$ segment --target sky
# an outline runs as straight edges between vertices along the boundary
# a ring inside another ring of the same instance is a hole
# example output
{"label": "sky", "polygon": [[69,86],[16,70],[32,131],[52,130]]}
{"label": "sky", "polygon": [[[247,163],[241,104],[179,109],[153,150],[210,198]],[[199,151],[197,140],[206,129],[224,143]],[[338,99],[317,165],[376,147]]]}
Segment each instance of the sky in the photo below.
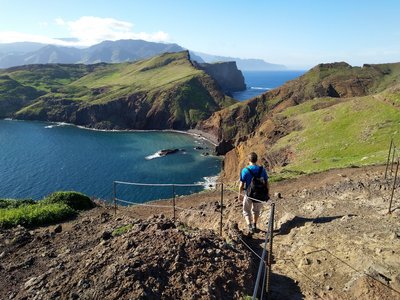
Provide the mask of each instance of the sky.
{"label": "sky", "polygon": [[[144,1],[128,0],[67,0],[16,0],[10,1],[0,0],[0,43],[28,41],[75,46],[89,46],[105,40],[135,39],[178,44],[191,50],[217,55],[245,58],[259,58],[271,63],[285,64],[289,69],[308,69],[320,63],[342,61],[359,66],[365,63],[400,62],[400,1],[396,0],[270,0],[213,0],[148,0]],[[61,42],[54,38],[73,38],[73,40]]]}

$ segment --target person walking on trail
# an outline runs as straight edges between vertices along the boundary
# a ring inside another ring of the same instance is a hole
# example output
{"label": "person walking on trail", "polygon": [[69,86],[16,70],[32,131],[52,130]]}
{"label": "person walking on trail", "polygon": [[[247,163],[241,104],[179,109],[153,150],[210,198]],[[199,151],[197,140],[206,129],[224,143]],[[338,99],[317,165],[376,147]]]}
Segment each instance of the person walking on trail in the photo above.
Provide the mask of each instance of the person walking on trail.
{"label": "person walking on trail", "polygon": [[266,170],[261,166],[257,165],[258,158],[256,153],[252,152],[248,155],[249,165],[241,170],[240,176],[239,197],[239,201],[243,201],[243,213],[250,233],[255,233],[257,230],[257,223],[263,203],[270,198],[269,189],[268,176]]}

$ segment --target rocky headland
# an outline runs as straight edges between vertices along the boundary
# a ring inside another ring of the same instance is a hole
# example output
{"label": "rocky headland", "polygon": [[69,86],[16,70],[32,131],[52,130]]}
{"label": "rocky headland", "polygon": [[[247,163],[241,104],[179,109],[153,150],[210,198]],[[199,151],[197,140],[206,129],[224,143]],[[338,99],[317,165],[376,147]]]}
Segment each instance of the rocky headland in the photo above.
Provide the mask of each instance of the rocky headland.
{"label": "rocky headland", "polygon": [[[225,94],[232,88],[237,89],[237,85],[244,85],[243,76],[237,78],[229,78],[226,67],[231,71],[234,69],[241,75],[234,64],[227,63],[219,64],[212,68],[212,73],[222,75],[215,78],[193,64],[187,51],[175,53],[168,53],[143,61],[132,63],[84,65],[60,65],[56,64],[20,66],[0,71],[0,117],[10,117],[20,119],[70,123],[81,126],[100,129],[135,129],[139,130],[158,129],[186,130],[195,127],[199,121],[208,118],[214,112],[236,102]],[[233,79],[236,81],[229,85]]]}

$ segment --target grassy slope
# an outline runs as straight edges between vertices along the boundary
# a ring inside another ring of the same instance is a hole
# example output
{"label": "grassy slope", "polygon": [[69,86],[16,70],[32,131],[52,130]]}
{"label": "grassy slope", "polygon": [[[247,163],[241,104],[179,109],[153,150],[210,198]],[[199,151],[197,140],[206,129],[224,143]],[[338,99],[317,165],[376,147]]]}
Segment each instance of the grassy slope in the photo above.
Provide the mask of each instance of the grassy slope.
{"label": "grassy slope", "polygon": [[8,76],[4,75],[0,75],[0,118],[6,117],[11,113],[18,110],[24,106],[31,104],[34,100],[42,94],[41,92],[32,87],[24,85],[15,80]]}
{"label": "grassy slope", "polygon": [[[182,52],[180,53],[166,54],[147,60],[136,63],[106,64],[101,64],[97,65],[90,70],[85,65],[39,65],[36,70],[28,69],[12,69],[6,74],[15,80],[25,85],[47,92],[46,98],[52,98],[78,100],[98,103],[111,101],[117,98],[132,92],[162,90],[189,79],[203,74],[203,72],[192,67],[189,61],[185,59],[186,53]],[[102,88],[104,92],[97,94],[92,93],[92,89],[99,89]]]}
{"label": "grassy slope", "polygon": [[[342,102],[331,98],[316,99],[287,109],[278,115],[297,121],[301,124],[301,130],[292,132],[276,142],[270,150],[275,151],[289,146],[294,155],[292,162],[279,171],[285,173],[298,172],[312,173],[334,168],[375,164],[386,162],[390,140],[393,136],[397,144],[400,145],[400,108],[379,99],[379,95],[373,96],[358,97],[347,99]],[[324,103],[335,104],[322,109],[313,110],[314,105]]]}

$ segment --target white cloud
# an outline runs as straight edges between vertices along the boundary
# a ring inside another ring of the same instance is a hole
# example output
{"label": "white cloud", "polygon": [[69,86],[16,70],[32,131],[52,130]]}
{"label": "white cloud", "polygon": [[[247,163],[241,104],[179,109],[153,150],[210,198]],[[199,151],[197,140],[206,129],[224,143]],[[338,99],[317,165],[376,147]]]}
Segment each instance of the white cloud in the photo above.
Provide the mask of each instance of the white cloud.
{"label": "white cloud", "polygon": [[65,25],[65,21],[61,18],[57,18],[54,20],[56,24],[61,26]]}
{"label": "white cloud", "polygon": [[72,37],[78,39],[81,46],[86,46],[95,44],[105,40],[111,40],[113,41],[123,39],[142,39],[147,41],[164,42],[169,39],[169,35],[163,31],[159,31],[154,33],[149,33],[141,32],[137,33],[133,31],[134,24],[124,21],[117,20],[112,18],[102,18],[90,16],[84,16],[75,21],[65,21],[62,19],[56,19],[57,24],[66,27]]}
{"label": "white cloud", "polygon": [[124,21],[117,20],[112,18],[102,18],[90,16],[84,16],[75,21],[67,21],[61,18],[57,18],[54,20],[55,24],[64,28],[69,32],[69,37],[76,39],[76,42],[64,41],[40,35],[25,34],[25,33],[9,31],[5,32],[0,32],[0,43],[9,43],[14,42],[29,41],[48,44],[53,44],[67,46],[88,46],[93,45],[105,40],[136,39],[140,39],[148,41],[161,42],[165,42],[169,40],[169,35],[162,31],[151,33],[133,31],[134,24]]}
{"label": "white cloud", "polygon": [[44,22],[40,22],[38,23],[41,28],[49,27],[47,26],[49,25],[48,22],[42,21]]}

